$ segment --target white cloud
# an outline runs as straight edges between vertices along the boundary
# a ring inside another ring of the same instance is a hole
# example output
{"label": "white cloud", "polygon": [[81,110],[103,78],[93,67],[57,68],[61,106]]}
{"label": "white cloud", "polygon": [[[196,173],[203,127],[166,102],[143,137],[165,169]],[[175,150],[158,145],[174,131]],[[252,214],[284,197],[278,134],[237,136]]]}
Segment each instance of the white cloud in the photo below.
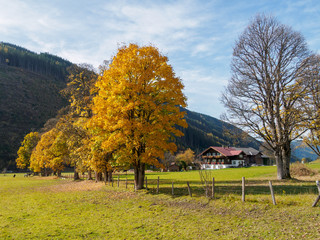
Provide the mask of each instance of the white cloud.
{"label": "white cloud", "polygon": [[142,2],[138,5],[129,3],[123,4],[112,3],[105,6],[105,12],[113,18],[109,19],[104,19],[103,22],[104,28],[113,33],[111,38],[118,42],[136,42],[144,44],[155,43],[160,49],[164,49],[167,51],[177,51],[183,48],[189,40],[194,38],[196,33],[194,31],[203,20],[203,18],[195,17],[191,17],[193,6],[192,2],[182,2],[162,4],[157,3],[145,4],[147,2]]}
{"label": "white cloud", "polygon": [[[196,70],[184,70],[180,72],[180,76],[185,86],[184,92],[188,99],[187,101],[189,109],[198,111],[202,113],[210,115],[218,118],[223,110],[220,101],[221,94],[228,80],[228,76],[224,76],[216,75],[213,71],[209,71],[204,68],[200,68]],[[216,110],[219,109],[219,111]]]}
{"label": "white cloud", "polygon": [[302,32],[314,50],[319,52],[319,46],[320,32],[318,27],[320,6],[316,0],[288,2],[270,1],[238,1],[234,0],[226,1],[222,0],[206,1],[189,0],[167,1],[126,1],[84,0],[72,1],[60,0],[50,1],[28,0],[0,0],[0,41],[5,41],[22,46],[37,52],[48,52],[62,57],[76,63],[90,63],[97,67],[103,60],[108,59],[116,53],[118,44],[134,42],[140,44],[153,44],[169,57],[170,62],[179,76],[183,79],[190,109],[219,117],[222,106],[219,100],[221,93],[229,78],[229,66],[231,58],[233,44],[254,15],[259,12],[273,13],[283,22]]}

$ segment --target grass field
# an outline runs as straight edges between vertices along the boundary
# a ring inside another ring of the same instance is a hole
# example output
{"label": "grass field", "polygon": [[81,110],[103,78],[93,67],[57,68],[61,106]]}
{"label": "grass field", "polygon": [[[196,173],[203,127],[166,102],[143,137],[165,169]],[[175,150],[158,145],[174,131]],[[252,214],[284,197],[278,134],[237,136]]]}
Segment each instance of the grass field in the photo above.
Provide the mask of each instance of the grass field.
{"label": "grass field", "polygon": [[[134,192],[132,184],[125,188],[125,178],[132,180],[133,174],[120,174],[120,188],[115,181],[113,186],[91,181],[73,181],[66,179],[55,179],[51,177],[44,178],[36,177],[25,178],[19,174],[14,178],[12,174],[0,175],[0,239],[320,239],[320,203],[316,208],[311,207],[317,195],[315,180],[320,178],[319,174],[313,177],[286,181],[276,181],[275,167],[256,167],[211,171],[216,183],[216,198],[212,200],[205,197],[198,172],[162,173],[147,173],[149,190]],[[272,180],[275,188],[277,205],[273,205],[268,187],[268,180]],[[241,201],[241,177],[246,177],[246,202]],[[189,197],[186,185],[189,181],[194,197]],[[155,193],[158,175],[160,179],[159,195]],[[174,197],[171,192],[172,180],[175,186]],[[320,164],[313,164],[312,168],[320,170]]]}

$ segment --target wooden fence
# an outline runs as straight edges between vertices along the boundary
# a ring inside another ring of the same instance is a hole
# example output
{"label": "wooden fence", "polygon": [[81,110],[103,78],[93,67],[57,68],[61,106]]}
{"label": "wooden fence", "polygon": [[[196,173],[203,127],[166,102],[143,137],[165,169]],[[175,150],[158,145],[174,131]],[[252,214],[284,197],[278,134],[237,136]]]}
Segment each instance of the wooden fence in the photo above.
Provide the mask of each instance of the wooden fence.
{"label": "wooden fence", "polygon": [[[265,194],[270,194],[273,204],[276,205],[276,195],[309,193],[316,193],[317,188],[318,195],[311,207],[315,207],[320,200],[320,186],[319,181],[316,181],[316,188],[314,186],[299,186],[298,188],[293,185],[277,186],[273,186],[272,181],[264,181],[256,180],[246,181],[245,177],[242,177],[241,184],[235,183],[217,184],[213,177],[210,182],[203,183],[194,181],[193,182],[187,181],[174,181],[165,179],[161,181],[159,175],[158,179],[151,179],[145,178],[145,189],[151,193],[156,194],[162,193],[166,194],[170,194],[173,196],[177,196],[188,195],[192,198],[195,194],[198,196],[204,195],[209,198],[214,199],[218,193],[220,195],[231,193],[241,195],[242,202],[246,202],[246,195]],[[133,179],[129,179],[123,175],[113,175],[110,181],[104,183],[113,187],[125,187],[126,189],[130,188],[136,190],[135,184]],[[73,179],[73,174],[64,174],[60,177],[67,179]],[[88,179],[88,175],[83,174],[79,175],[80,179],[86,180]],[[289,190],[289,193],[285,192]],[[276,188],[276,191],[273,189]]]}

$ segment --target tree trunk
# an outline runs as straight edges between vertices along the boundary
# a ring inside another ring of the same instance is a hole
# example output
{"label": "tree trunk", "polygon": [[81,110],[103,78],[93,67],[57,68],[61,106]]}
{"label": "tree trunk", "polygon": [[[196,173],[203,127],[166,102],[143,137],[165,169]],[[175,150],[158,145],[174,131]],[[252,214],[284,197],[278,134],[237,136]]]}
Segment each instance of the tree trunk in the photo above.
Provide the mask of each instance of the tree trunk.
{"label": "tree trunk", "polygon": [[283,146],[282,150],[283,170],[283,179],[289,179],[291,178],[290,171],[290,167],[291,153],[291,149],[290,142],[288,142]]}
{"label": "tree trunk", "polygon": [[112,170],[109,170],[108,173],[108,182],[110,183],[112,180]]}
{"label": "tree trunk", "polygon": [[274,154],[275,159],[277,168],[277,179],[279,180],[284,179],[283,169],[283,165],[282,156],[280,151],[275,151]]}
{"label": "tree trunk", "polygon": [[74,166],[74,180],[79,180],[80,179],[79,174],[76,169],[76,166]]}
{"label": "tree trunk", "polygon": [[105,185],[106,184],[108,177],[108,173],[106,168],[104,171],[103,177]]}
{"label": "tree trunk", "polygon": [[94,171],[95,177],[95,182],[98,182],[98,175],[97,171]]}
{"label": "tree trunk", "polygon": [[102,173],[95,171],[95,182],[102,181],[103,180]]}
{"label": "tree trunk", "polygon": [[136,190],[139,190],[144,188],[145,169],[145,164],[140,162],[139,160],[139,162],[134,168],[135,178],[135,182]]}
{"label": "tree trunk", "polygon": [[291,178],[290,171],[290,167],[291,151],[290,142],[286,144],[279,150],[277,152],[276,150],[274,154],[276,162],[277,170],[277,179],[280,180],[285,179],[289,179]]}
{"label": "tree trunk", "polygon": [[92,171],[90,169],[88,172],[88,180],[92,180]]}

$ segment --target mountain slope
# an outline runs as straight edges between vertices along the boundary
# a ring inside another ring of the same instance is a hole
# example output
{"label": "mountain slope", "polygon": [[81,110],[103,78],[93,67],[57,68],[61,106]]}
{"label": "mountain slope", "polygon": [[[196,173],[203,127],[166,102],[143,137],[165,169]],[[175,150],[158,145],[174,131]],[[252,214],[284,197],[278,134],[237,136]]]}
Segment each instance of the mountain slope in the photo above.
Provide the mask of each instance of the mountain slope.
{"label": "mountain slope", "polygon": [[21,47],[8,43],[0,42],[0,64],[15,67],[21,68],[27,70],[31,72],[37,73],[43,76],[48,76],[52,79],[59,81],[64,81],[66,74],[66,70],[72,63],[57,56],[52,55],[48,53],[42,53],[38,54]]}
{"label": "mountain slope", "polygon": [[[71,63],[58,57],[47,54],[37,54],[23,48],[10,44],[0,43],[0,170],[4,168],[14,168],[17,151],[25,135],[32,131],[38,131],[48,119],[56,116],[58,110],[67,105],[67,101],[58,93],[65,87],[66,68],[71,65]],[[259,142],[252,138],[247,136],[243,137],[243,132],[239,129],[231,125],[209,116],[184,109],[181,109],[187,112],[186,119],[189,126],[187,129],[181,129],[186,136],[175,139],[179,150],[190,148],[197,153],[210,146],[230,146],[253,147],[258,148]]]}
{"label": "mountain slope", "polygon": [[[18,148],[25,135],[31,131],[34,131],[41,128],[47,119],[54,117],[59,109],[66,105],[66,100],[62,98],[59,92],[64,86],[64,82],[53,82],[50,78],[17,68],[0,65],[0,159],[7,163],[10,160],[14,160]],[[8,166],[0,163],[0,169]]]}
{"label": "mountain slope", "polygon": [[186,109],[181,109],[186,112],[186,119],[188,124],[188,128],[180,130],[186,135],[176,140],[179,148],[181,149],[190,148],[199,153],[200,152],[210,146],[226,146],[249,147],[253,147],[259,150],[260,142],[244,133],[243,131],[236,127],[232,125],[222,121],[216,118],[203,114],[195,112],[190,111]]}
{"label": "mountain slope", "polygon": [[67,100],[63,99],[59,92],[65,85],[66,68],[72,64],[60,58],[46,54],[37,54],[27,50],[10,44],[0,43],[0,170],[4,168],[13,167],[16,154],[22,140],[27,133],[40,129],[47,120],[55,116],[58,110],[67,104]]}
{"label": "mountain slope", "polygon": [[316,160],[318,157],[312,150],[312,149],[307,146],[304,144],[303,144],[302,140],[296,140],[291,143],[292,153],[296,158],[295,160],[297,160],[301,161],[302,158],[306,158],[311,160],[312,161]]}

